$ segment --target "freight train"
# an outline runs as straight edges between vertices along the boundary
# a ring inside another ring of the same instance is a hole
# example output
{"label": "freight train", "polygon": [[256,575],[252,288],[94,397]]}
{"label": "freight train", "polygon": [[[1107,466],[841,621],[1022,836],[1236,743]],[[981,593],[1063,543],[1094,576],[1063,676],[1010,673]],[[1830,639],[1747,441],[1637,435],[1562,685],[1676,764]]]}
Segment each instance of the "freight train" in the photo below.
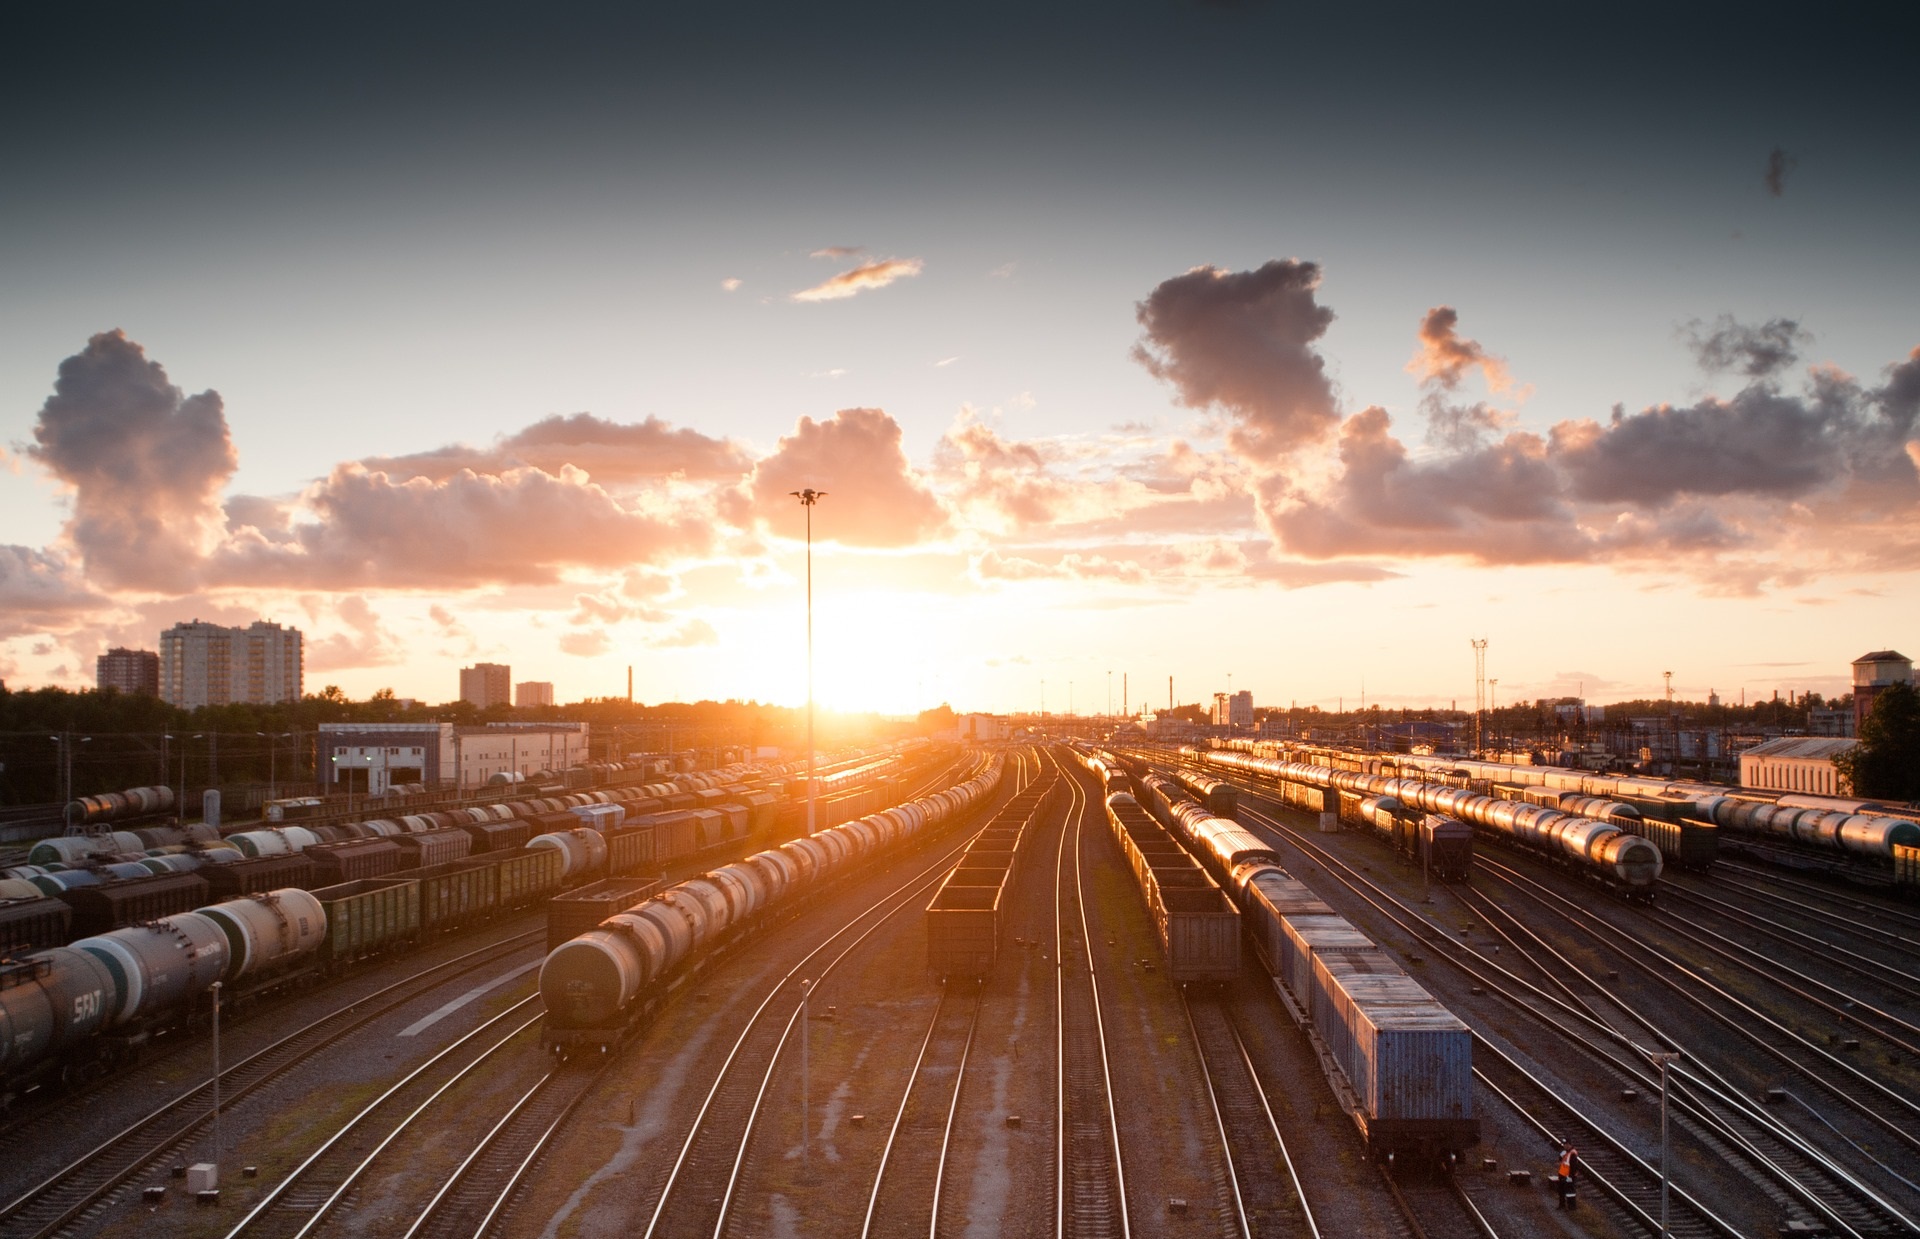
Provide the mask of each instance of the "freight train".
{"label": "freight train", "polygon": [[[1264,967],[1309,1034],[1337,1093],[1374,1155],[1448,1161],[1479,1141],[1479,1123],[1473,1112],[1472,1032],[1371,941],[1287,872],[1272,847],[1234,821],[1216,816],[1184,795],[1175,783],[1136,766],[1131,777],[1154,816],[1180,840],[1230,897]],[[1109,796],[1110,816],[1138,810],[1130,795]],[[1119,764],[1111,755],[1095,752],[1087,763]]]}
{"label": "freight train", "polygon": [[[1729,835],[1753,838],[1892,871],[1896,847],[1920,847],[1920,810],[1875,801],[1619,775],[1607,775],[1546,765],[1518,765],[1453,757],[1392,754],[1365,755],[1338,750],[1291,749],[1300,758],[1372,773],[1415,771],[1430,780],[1510,785],[1522,792],[1532,788],[1596,798],[1596,805],[1582,812],[1618,813],[1600,806],[1621,805],[1632,808],[1647,825],[1644,833],[1674,862],[1700,867],[1711,862],[1712,839],[1699,833],[1653,827],[1657,820],[1679,826],[1689,821],[1715,827]],[[1283,756],[1282,747],[1274,742],[1237,740],[1224,742],[1234,749],[1266,757]],[[1619,817],[1615,823],[1633,832],[1632,818]]]}
{"label": "freight train", "polygon": [[672,886],[551,951],[541,969],[539,984],[546,1011],[542,1039],[555,1055],[608,1051],[620,1041],[646,1008],[646,998],[661,993],[699,961],[740,938],[774,910],[795,905],[807,893],[839,879],[961,815],[995,791],[1003,773],[1004,759],[994,754],[971,777],[951,788],[805,836]]}
{"label": "freight train", "polygon": [[[31,898],[0,898],[0,1104],[38,1086],[93,1078],[137,1058],[142,1048],[204,1017],[212,981],[223,981],[224,1002],[234,1003],[538,903],[569,887],[630,874],[723,848],[773,824],[764,799],[734,790],[735,803],[641,814],[623,821],[601,812],[618,793],[597,793],[432,814],[396,823],[359,823],[368,833],[349,839],[336,827],[297,827],[251,832],[249,855],[173,827],[178,843],[143,830],[138,837],[61,836],[30,880],[0,879],[34,892]],[[111,864],[72,849],[96,842],[197,848]],[[679,797],[712,790],[709,775],[679,775],[674,783],[646,788]],[[94,983],[102,966],[112,973],[112,995]],[[52,853],[73,854],[82,868],[63,869]],[[192,862],[185,872],[146,868],[163,862]],[[501,808],[528,813],[532,820],[494,818]],[[851,789],[841,800],[863,802],[870,789]],[[207,932],[207,921],[223,928],[226,948]],[[534,812],[567,801],[571,811]],[[375,827],[408,826],[397,837]],[[628,806],[666,799],[634,796]]]}
{"label": "freight train", "polygon": [[1545,806],[1501,799],[1446,784],[1338,768],[1312,761],[1289,761],[1232,751],[1187,751],[1182,755],[1212,768],[1237,771],[1277,785],[1395,799],[1403,806],[1467,823],[1484,836],[1515,844],[1631,900],[1651,902],[1664,862],[1660,849],[1648,840],[1628,833],[1612,822],[1581,816]]}

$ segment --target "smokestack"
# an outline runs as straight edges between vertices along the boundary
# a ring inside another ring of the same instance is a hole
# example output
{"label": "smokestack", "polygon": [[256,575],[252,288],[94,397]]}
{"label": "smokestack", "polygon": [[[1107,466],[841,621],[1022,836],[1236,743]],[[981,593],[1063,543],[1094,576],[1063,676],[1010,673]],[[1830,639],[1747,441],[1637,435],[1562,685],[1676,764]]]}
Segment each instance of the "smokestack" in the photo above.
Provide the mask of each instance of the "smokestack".
{"label": "smokestack", "polygon": [[1174,699],[1173,676],[1168,676],[1169,696],[1169,702],[1168,709],[1170,714],[1174,709]]}
{"label": "smokestack", "polygon": [[1130,717],[1130,710],[1128,706],[1128,674],[1123,672],[1123,708],[1122,717]]}
{"label": "smokestack", "polygon": [[631,704],[633,697],[633,668],[631,664],[627,667],[627,701]]}

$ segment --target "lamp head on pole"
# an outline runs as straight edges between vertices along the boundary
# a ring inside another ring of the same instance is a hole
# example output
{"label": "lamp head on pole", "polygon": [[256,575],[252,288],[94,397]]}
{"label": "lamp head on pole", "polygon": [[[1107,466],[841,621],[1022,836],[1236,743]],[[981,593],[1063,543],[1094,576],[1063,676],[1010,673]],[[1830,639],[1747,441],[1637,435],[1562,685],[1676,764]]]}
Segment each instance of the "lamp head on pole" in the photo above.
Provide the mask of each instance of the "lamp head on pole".
{"label": "lamp head on pole", "polygon": [[798,499],[803,506],[813,506],[817,500],[826,496],[827,492],[815,490],[811,488],[806,488],[798,491],[790,492],[792,496]]}

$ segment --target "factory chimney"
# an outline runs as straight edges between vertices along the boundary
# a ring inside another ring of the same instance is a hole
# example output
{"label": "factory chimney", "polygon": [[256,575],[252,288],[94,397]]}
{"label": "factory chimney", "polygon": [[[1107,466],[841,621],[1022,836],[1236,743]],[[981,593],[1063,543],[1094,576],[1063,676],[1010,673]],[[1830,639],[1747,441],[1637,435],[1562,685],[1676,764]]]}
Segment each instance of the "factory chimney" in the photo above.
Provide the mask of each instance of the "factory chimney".
{"label": "factory chimney", "polygon": [[1169,696],[1169,703],[1168,708],[1170,715],[1174,708],[1174,699],[1173,676],[1168,676]]}
{"label": "factory chimney", "polygon": [[631,664],[627,668],[627,700],[630,705],[633,698],[633,668]]}
{"label": "factory chimney", "polygon": [[1123,706],[1122,717],[1130,717],[1130,711],[1128,705],[1128,674],[1123,672]]}

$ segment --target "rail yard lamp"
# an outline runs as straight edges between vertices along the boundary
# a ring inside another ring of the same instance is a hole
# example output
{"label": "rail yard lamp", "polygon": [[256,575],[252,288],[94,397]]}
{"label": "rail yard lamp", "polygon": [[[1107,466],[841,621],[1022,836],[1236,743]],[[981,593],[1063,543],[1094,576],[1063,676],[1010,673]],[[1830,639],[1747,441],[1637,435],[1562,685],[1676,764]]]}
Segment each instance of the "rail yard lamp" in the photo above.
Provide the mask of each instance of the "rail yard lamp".
{"label": "rail yard lamp", "polygon": [[816,789],[815,713],[813,654],[813,630],[811,576],[811,510],[827,492],[806,488],[789,494],[799,500],[806,512],[806,634],[807,656],[807,782],[808,790],[806,831],[810,835],[816,831]]}
{"label": "rail yard lamp", "polygon": [[210,988],[212,1003],[212,1038],[213,1060],[212,1093],[213,1143],[214,1187],[218,1187],[222,1152],[220,1091],[221,1079],[220,1035],[220,1015],[222,982],[215,981]]}
{"label": "rail yard lamp", "polygon": [[1660,1122],[1661,1144],[1660,1239],[1669,1239],[1669,1182],[1668,1090],[1669,1066],[1683,1057],[1678,1053],[1667,1051],[1650,1053],[1649,1058],[1658,1065],[1660,1073],[1660,1097],[1661,1103]]}
{"label": "rail yard lamp", "polygon": [[270,761],[270,783],[269,800],[278,799],[277,790],[277,740],[281,738],[291,738],[294,733],[272,733],[256,732],[256,735],[269,739]]}

